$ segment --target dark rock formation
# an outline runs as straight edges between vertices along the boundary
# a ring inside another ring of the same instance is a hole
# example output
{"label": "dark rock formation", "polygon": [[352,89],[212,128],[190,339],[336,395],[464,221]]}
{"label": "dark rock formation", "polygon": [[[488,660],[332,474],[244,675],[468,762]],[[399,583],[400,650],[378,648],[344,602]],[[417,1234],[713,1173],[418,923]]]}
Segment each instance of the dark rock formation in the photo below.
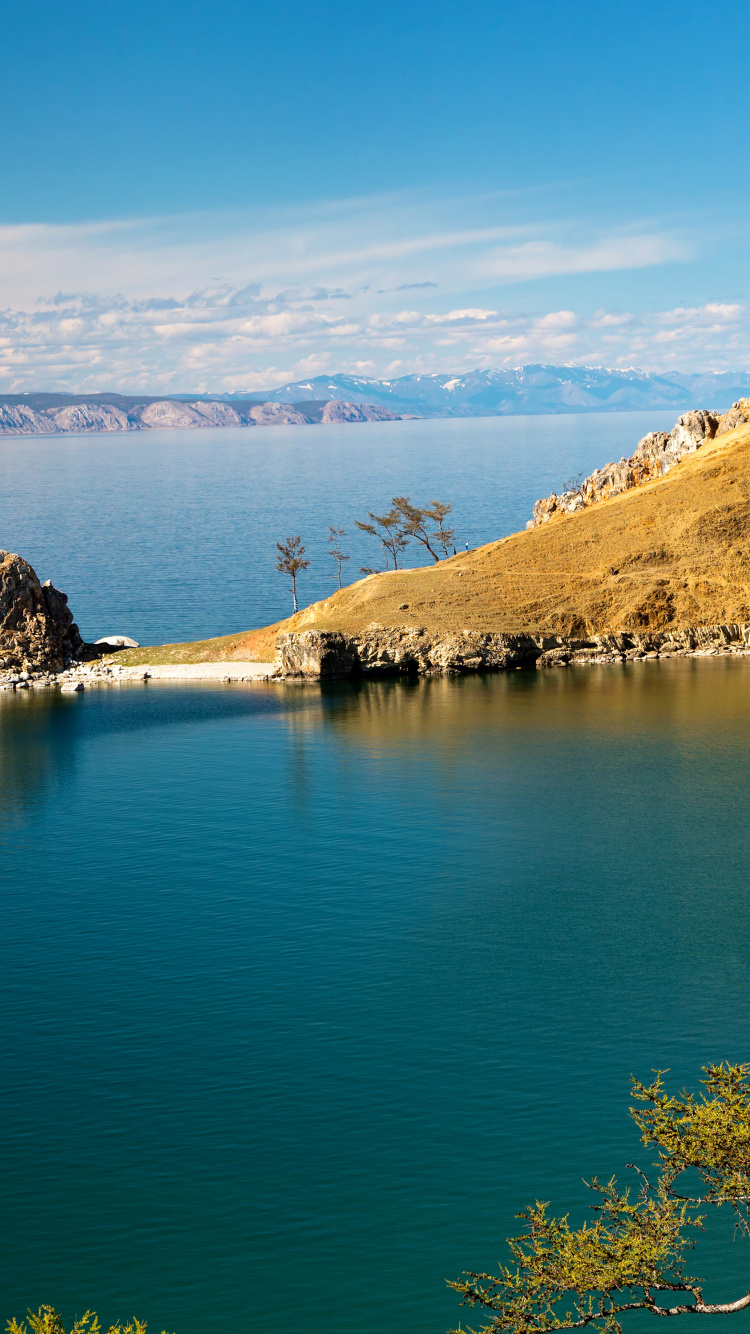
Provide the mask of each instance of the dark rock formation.
{"label": "dark rock formation", "polygon": [[745,652],[750,650],[750,625],[701,626],[677,631],[607,634],[581,638],[537,634],[531,635],[490,634],[468,631],[443,635],[419,629],[372,626],[359,635],[346,635],[336,631],[305,631],[280,634],[277,638],[277,668],[280,676],[322,679],[403,674],[457,673],[512,670],[525,667],[550,668],[576,664],[622,662],[636,658],[732,650]]}
{"label": "dark rock formation", "polygon": [[671,432],[652,432],[642,439],[631,457],[609,464],[595,471],[578,486],[559,495],[555,493],[536,502],[527,528],[537,527],[559,514],[575,513],[600,500],[615,496],[665,474],[686,455],[694,452],[711,439],[750,421],[750,399],[741,399],[724,415],[705,410],[690,411],[682,415]]}
{"label": "dark rock formation", "polygon": [[18,555],[0,551],[0,671],[61,671],[86,652],[85,647],[67,604],[67,596],[58,590],[48,581],[42,585],[32,567]]}

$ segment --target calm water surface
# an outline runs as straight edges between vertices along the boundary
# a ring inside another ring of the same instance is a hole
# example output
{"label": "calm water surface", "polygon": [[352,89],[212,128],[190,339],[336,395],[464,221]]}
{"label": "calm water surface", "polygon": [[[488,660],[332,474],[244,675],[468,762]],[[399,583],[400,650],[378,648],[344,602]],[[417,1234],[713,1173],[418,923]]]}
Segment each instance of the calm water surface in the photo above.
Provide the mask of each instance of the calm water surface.
{"label": "calm water surface", "polygon": [[[750,664],[704,660],[476,678],[315,686],[123,687],[77,695],[0,695],[1,964],[3,1317],[48,1300],[70,1315],[96,1305],[105,1321],[136,1314],[178,1334],[227,1334],[288,1324],[307,1334],[433,1334],[455,1323],[460,1313],[442,1279],[496,1263],[516,1211],[536,1195],[580,1216],[587,1200],[580,1177],[620,1168],[639,1151],[626,1113],[628,1076],[671,1066],[675,1081],[693,1080],[702,1061],[749,1057]],[[168,625],[172,636],[227,628],[274,614],[267,586],[247,585],[248,614],[238,612],[240,501],[232,511],[229,460],[248,445],[213,441],[206,457],[155,454],[157,441],[22,442],[3,456],[12,539],[67,588],[87,630]],[[299,463],[316,430],[273,444],[277,464],[255,455],[256,498],[246,551],[268,546],[275,484],[292,486],[289,450],[301,467],[294,495],[320,527],[326,479]],[[472,491],[488,538],[492,514],[517,527],[503,490],[499,431],[518,423],[467,423],[489,480]],[[531,499],[584,457],[557,462],[540,436],[528,439]],[[359,448],[356,428],[341,428],[319,447],[335,452],[343,496],[360,475],[344,454]],[[730,1252],[729,1296],[746,1291],[747,1254],[739,1243]],[[408,432],[415,458],[399,462],[411,490],[430,449]],[[361,493],[396,489],[380,459]],[[453,486],[440,486],[439,459],[427,490],[458,495],[463,466],[456,454]],[[189,488],[196,494],[192,544],[178,525]],[[703,1273],[716,1273],[719,1244],[711,1234]],[[163,586],[149,564],[158,549],[170,574]],[[133,620],[105,620],[112,605],[131,607]],[[221,496],[230,497],[228,529],[221,529]],[[212,524],[220,557],[210,560]]]}
{"label": "calm water surface", "polygon": [[[271,623],[291,612],[288,580],[275,571],[277,540],[300,533],[312,564],[299,583],[302,604],[332,593],[335,564],[326,552],[327,524],[345,528],[346,581],[359,577],[360,566],[382,567],[374,540],[358,532],[354,519],[386,511],[394,494],[408,494],[423,503],[436,497],[454,503],[458,542],[475,546],[525,526],[534,502],[572,475],[630,453],[645,431],[673,426],[675,412],[600,414],[589,416],[426,421],[340,426],[165,431],[128,435],[0,439],[0,546],[23,553],[40,574],[68,593],[84,637],[94,639],[117,630],[149,644],[211,636]],[[407,551],[406,564],[420,564],[418,547]]]}

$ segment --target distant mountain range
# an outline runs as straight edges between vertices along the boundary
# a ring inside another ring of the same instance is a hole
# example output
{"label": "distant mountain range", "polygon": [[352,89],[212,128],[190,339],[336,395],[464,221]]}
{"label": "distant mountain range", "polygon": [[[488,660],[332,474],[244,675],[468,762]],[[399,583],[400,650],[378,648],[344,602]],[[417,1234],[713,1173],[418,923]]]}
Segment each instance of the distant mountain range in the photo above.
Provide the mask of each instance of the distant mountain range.
{"label": "distant mountain range", "polygon": [[[601,412],[664,408],[687,409],[696,405],[725,410],[737,399],[750,394],[750,372],[693,374],[666,373],[656,374],[634,369],[623,370],[534,364],[506,370],[478,370],[462,375],[439,374],[403,376],[389,381],[344,375],[323,376],[284,385],[263,395],[267,402],[290,403],[304,399],[335,399],[349,402],[379,404],[401,415],[464,417],[531,414]],[[247,397],[247,392],[214,396],[229,401]]]}
{"label": "distant mountain range", "polygon": [[481,417],[528,414],[563,414],[665,409],[681,412],[698,406],[725,412],[736,400],[750,395],[750,371],[684,375],[676,373],[654,374],[638,370],[611,370],[587,367],[531,365],[508,370],[479,370],[463,375],[410,375],[387,381],[341,374],[286,384],[261,396],[242,391],[221,394],[189,393],[165,396],[127,395],[104,391],[92,393],[39,392],[0,394],[0,435],[58,434],[186,428],[270,425],[301,425],[393,420],[405,417]]}
{"label": "distant mountain range", "polygon": [[252,427],[260,425],[304,425],[396,420],[399,416],[385,406],[335,401],[309,401],[293,403],[236,399],[231,402],[204,397],[153,398],[101,393],[86,395],[40,392],[18,395],[0,395],[0,435],[50,435],[218,427]]}

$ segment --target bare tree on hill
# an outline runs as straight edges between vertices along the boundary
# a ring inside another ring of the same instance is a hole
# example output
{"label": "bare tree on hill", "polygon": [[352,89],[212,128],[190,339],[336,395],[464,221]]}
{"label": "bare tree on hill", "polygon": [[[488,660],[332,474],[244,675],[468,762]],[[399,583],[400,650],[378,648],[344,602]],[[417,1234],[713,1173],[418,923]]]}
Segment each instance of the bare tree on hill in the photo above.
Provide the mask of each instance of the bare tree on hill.
{"label": "bare tree on hill", "polygon": [[[370,523],[354,520],[360,530],[377,538],[381,543],[384,549],[387,569],[389,556],[393,559],[394,569],[399,570],[398,557],[408,544],[409,538],[402,525],[402,516],[393,506],[388,513],[378,516],[368,510],[368,516]],[[366,570],[368,573],[377,571]]]}
{"label": "bare tree on hill", "polygon": [[338,588],[342,589],[342,579],[341,572],[342,562],[348,561],[350,557],[342,553],[338,546],[338,539],[346,535],[346,531],[342,528],[337,528],[333,525],[329,525],[329,538],[326,540],[330,549],[330,555],[337,561],[337,575],[330,576],[334,578],[338,577]]}
{"label": "bare tree on hill", "polygon": [[276,564],[276,569],[280,572],[288,575],[291,579],[291,588],[294,612],[298,612],[298,604],[296,590],[296,579],[299,572],[309,567],[310,561],[304,558],[305,548],[302,544],[300,536],[287,537],[286,543],[275,543],[280,554]]}
{"label": "bare tree on hill", "polygon": [[453,505],[433,500],[430,507],[425,507],[423,512],[425,517],[437,525],[436,529],[432,536],[442,547],[446,558],[450,555],[448,548],[455,539],[455,529],[444,528],[444,520],[453,511]]}
{"label": "bare tree on hill", "polygon": [[427,511],[413,505],[408,496],[397,496],[392,499],[393,511],[400,515],[403,523],[403,532],[409,536],[414,538],[427,549],[435,562],[439,563],[439,556],[433,549],[431,542],[435,535],[428,532],[424,522],[427,517]]}
{"label": "bare tree on hill", "polygon": [[584,477],[584,472],[578,472],[577,474],[569,476],[562,484],[562,494],[580,490]]}

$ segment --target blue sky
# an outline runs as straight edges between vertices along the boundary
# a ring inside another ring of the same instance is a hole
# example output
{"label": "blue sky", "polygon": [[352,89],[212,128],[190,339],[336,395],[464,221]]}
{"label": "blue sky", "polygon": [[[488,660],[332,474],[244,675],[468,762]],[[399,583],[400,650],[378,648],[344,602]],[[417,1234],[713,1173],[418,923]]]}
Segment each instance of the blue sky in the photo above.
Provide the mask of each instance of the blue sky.
{"label": "blue sky", "polygon": [[745,368],[750,362],[747,151],[749,95],[743,67],[750,13],[742,4],[538,0],[510,3],[253,3],[156,0],[37,0],[33,5],[5,4],[0,15],[3,66],[0,153],[0,388],[259,389],[309,374],[346,370],[374,376],[546,361],[684,369]]}

